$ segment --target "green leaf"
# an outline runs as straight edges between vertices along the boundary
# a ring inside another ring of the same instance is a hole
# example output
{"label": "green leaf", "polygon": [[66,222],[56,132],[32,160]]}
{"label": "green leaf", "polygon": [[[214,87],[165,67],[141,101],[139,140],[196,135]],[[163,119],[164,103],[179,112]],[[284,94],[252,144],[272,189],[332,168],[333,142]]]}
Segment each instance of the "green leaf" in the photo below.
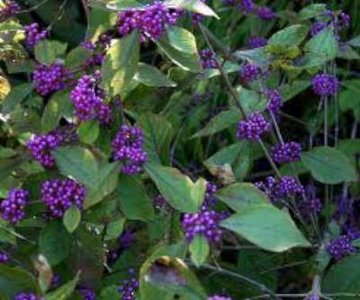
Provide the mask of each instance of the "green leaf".
{"label": "green leaf", "polygon": [[73,111],[73,107],[71,101],[69,101],[69,92],[65,91],[61,91],[56,93],[51,97],[46,106],[41,120],[41,127],[43,132],[48,132],[54,130],[58,126],[59,122],[62,117],[68,117],[72,115]]}
{"label": "green leaf", "polygon": [[91,56],[91,51],[88,50],[81,46],[80,46],[71,50],[67,55],[65,61],[65,66],[71,69],[73,69],[79,67],[85,63],[87,59]]}
{"label": "green leaf", "polygon": [[356,181],[357,175],[355,170],[350,161],[345,154],[340,151],[330,147],[325,146],[323,147],[317,147],[308,152],[302,153],[302,161],[306,169],[308,169],[316,180],[326,184],[337,184],[343,182],[347,182]]}
{"label": "green leaf", "polygon": [[149,113],[147,113],[140,116],[137,120],[137,124],[143,131],[145,140],[144,144],[144,148],[147,152],[149,161],[159,163],[163,162],[164,164],[168,163],[169,159],[170,151],[170,144],[172,139],[174,135],[174,131],[172,125],[167,119],[162,116]]}
{"label": "green leaf", "polygon": [[250,183],[236,183],[234,184],[223,188],[216,193],[216,197],[225,203],[231,208],[236,211],[239,212],[246,208],[250,208],[260,206],[272,206],[266,194],[261,191],[254,185]]}
{"label": "green leaf", "polygon": [[191,138],[197,138],[212,135],[221,131],[235,124],[239,121],[241,117],[241,113],[238,109],[234,108],[233,109],[225,110],[221,112],[210,120],[204,127],[204,128],[199,131],[192,136]]}
{"label": "green leaf", "polygon": [[332,26],[328,26],[322,30],[317,34],[315,35],[305,44],[304,49],[306,53],[304,59],[304,63],[303,67],[312,67],[319,66],[330,60],[335,59],[338,51],[338,43],[336,37],[334,33],[334,29]]}
{"label": "green leaf", "polygon": [[[166,245],[162,245],[156,248],[151,255],[147,259],[141,267],[140,272],[140,296],[145,299],[150,300],[169,300],[174,299],[175,293],[184,299],[195,300],[203,300],[207,299],[205,291],[191,270],[179,257],[182,257],[186,250],[184,243],[177,243],[179,244]],[[154,263],[161,258],[168,263],[161,268],[153,268]],[[166,274],[177,274],[176,279],[171,278]]]}
{"label": "green leaf", "polygon": [[145,168],[147,172],[156,185],[160,192],[172,207],[182,212],[189,212],[196,213],[200,207],[205,195],[206,185],[206,181],[202,178],[198,179],[194,184],[190,178],[182,174],[176,169],[148,163]]}
{"label": "green leaf", "polygon": [[67,232],[64,227],[60,221],[54,221],[50,223],[44,228],[40,231],[39,238],[39,249],[40,253],[44,255],[47,259],[51,266],[56,266],[61,262],[68,256],[69,252],[69,242],[70,244],[69,236]]}
{"label": "green leaf", "polygon": [[42,40],[36,45],[34,50],[35,54],[35,59],[39,62],[43,64],[49,65],[53,63],[54,63],[57,58],[65,53],[67,48],[67,44],[56,41]]}
{"label": "green leaf", "polygon": [[215,18],[219,19],[219,18],[215,12],[203,2],[200,0],[167,0],[163,3],[167,6],[171,8],[182,8],[187,10],[207,16],[215,17]]}
{"label": "green leaf", "polygon": [[180,51],[174,48],[170,43],[167,37],[163,37],[162,39],[155,41],[158,46],[168,57],[171,60],[177,65],[183,69],[187,71],[190,71],[196,73],[201,72],[202,68],[200,64],[200,59],[197,53],[193,53],[191,54],[183,52]]}
{"label": "green leaf", "polygon": [[348,44],[351,46],[356,47],[360,47],[360,35],[358,36],[357,36],[348,41]]}
{"label": "green leaf", "polygon": [[175,87],[177,84],[171,80],[159,70],[156,68],[152,66],[143,63],[139,63],[138,66],[137,70],[134,76],[134,80],[147,86],[154,87]]}
{"label": "green leaf", "polygon": [[91,287],[95,290],[100,286],[103,275],[104,268],[103,263],[105,260],[105,250],[103,244],[102,237],[89,231],[89,229],[82,224],[74,233],[72,236],[73,241],[69,256],[66,262],[68,268],[74,272],[83,271],[81,274],[81,282],[86,285]]}
{"label": "green leaf", "polygon": [[79,272],[75,277],[75,278],[65,284],[59,288],[52,292],[46,295],[45,296],[45,300],[64,300],[69,299],[69,298],[72,294],[74,291],[79,280],[80,274]]}
{"label": "green leaf", "polygon": [[99,300],[113,300],[118,298],[119,296],[118,287],[119,289],[118,285],[111,285],[106,287],[101,290]]}
{"label": "green leaf", "polygon": [[84,207],[87,208],[103,200],[106,196],[110,194],[114,191],[116,187],[118,182],[120,165],[117,161],[113,163],[106,163],[101,166],[98,170],[96,174],[93,174],[93,178],[97,182],[89,188],[89,193],[85,200]]}
{"label": "green leaf", "polygon": [[89,40],[96,41],[99,37],[100,35],[104,33],[110,29],[112,29],[116,22],[117,17],[117,13],[110,13],[109,11],[98,9],[91,9],[90,12],[89,17],[89,21],[87,30],[86,35],[86,39]]}
{"label": "green leaf", "polygon": [[344,45],[340,45],[338,49],[337,58],[340,58],[350,60],[356,60],[360,59],[360,55],[350,46],[346,44],[342,44]]}
{"label": "green leaf", "polygon": [[98,121],[90,120],[91,121],[82,122],[78,128],[77,133],[81,141],[85,143],[90,144],[94,143],[99,135],[100,129]]}
{"label": "green leaf", "polygon": [[13,149],[11,148],[1,147],[0,147],[0,158],[9,158],[14,156],[18,153]]}
{"label": "green leaf", "polygon": [[[325,276],[322,283],[322,292],[327,293],[339,293],[360,294],[360,255],[358,254],[346,257],[332,266]],[[337,296],[336,299],[343,300],[348,299],[348,297],[342,296]]]}
{"label": "green leaf", "polygon": [[193,239],[189,245],[189,250],[191,255],[191,259],[195,266],[199,267],[204,263],[208,256],[210,252],[210,247],[208,242],[206,238],[202,235],[197,234]]}
{"label": "green leaf", "polygon": [[222,170],[229,165],[231,166],[236,179],[242,180],[246,175],[250,168],[251,161],[250,156],[250,149],[248,141],[242,141],[223,148],[219,151],[203,162],[205,166],[213,176],[221,175]]}
{"label": "green leaf", "polygon": [[140,40],[138,32],[135,31],[127,36],[120,39],[113,40],[111,47],[107,51],[104,63],[103,63],[101,68],[102,80],[102,84],[104,89],[113,96],[120,94],[123,90],[130,82],[134,76],[138,66],[140,49]]}
{"label": "green leaf", "polygon": [[326,11],[326,4],[322,3],[314,3],[316,4],[311,4],[307,6],[300,10],[299,15],[299,19],[301,20],[305,20],[313,18],[318,16]]}
{"label": "green leaf", "polygon": [[80,209],[76,206],[72,205],[69,209],[67,209],[63,217],[63,222],[65,227],[68,231],[70,233],[74,232],[78,226],[81,220],[81,213]]}
{"label": "green leaf", "polygon": [[25,291],[32,291],[36,293],[40,293],[37,283],[36,278],[31,274],[25,270],[17,267],[12,267],[4,264],[0,264],[0,296],[2,300],[10,300],[15,299],[15,294]]}
{"label": "green leaf", "polygon": [[251,242],[263,249],[276,252],[282,252],[294,247],[307,247],[311,245],[305,238],[296,226],[289,214],[271,205],[265,205],[244,209],[221,222],[221,226],[229,230],[236,232]]}
{"label": "green leaf", "polygon": [[176,26],[172,26],[167,29],[167,31],[168,39],[171,46],[180,51],[185,53],[192,54],[197,53],[197,49],[195,36],[189,31],[183,28],[181,28]]}
{"label": "green leaf", "polygon": [[143,4],[134,0],[110,0],[106,5],[107,8],[117,10],[126,10],[130,8],[143,8],[144,6]]}
{"label": "green leaf", "polygon": [[265,67],[269,65],[270,58],[270,54],[266,51],[266,47],[260,47],[255,49],[245,50],[236,51],[232,54],[238,59],[248,61],[255,64],[259,65],[261,67]]}
{"label": "green leaf", "polygon": [[123,231],[123,227],[125,222],[125,219],[124,218],[120,218],[108,224],[106,228],[106,234],[104,240],[106,241],[110,240],[117,239]]}
{"label": "green leaf", "polygon": [[308,31],[308,27],[304,25],[292,25],[284,29],[277,32],[271,36],[268,42],[268,45],[277,45],[281,46],[286,47],[298,46],[305,38],[307,35]]}
{"label": "green leaf", "polygon": [[279,88],[280,93],[282,96],[284,102],[285,102],[292,99],[297,95],[307,89],[311,84],[310,80],[297,80],[293,82],[288,84],[282,85]]}
{"label": "green leaf", "polygon": [[5,114],[11,113],[17,104],[18,104],[32,92],[33,88],[33,84],[31,83],[25,83],[17,85],[16,86],[12,88],[9,94],[7,95],[2,104],[2,112]]}
{"label": "green leaf", "polygon": [[92,152],[87,149],[83,148],[79,146],[68,146],[66,147],[61,147],[53,151],[52,153],[55,159],[56,163],[59,168],[61,173],[65,176],[70,176],[74,178],[79,182],[89,187],[90,188],[98,185],[96,173],[97,175],[98,167],[97,162]]}
{"label": "green leaf", "polygon": [[145,188],[141,182],[137,179],[131,176],[121,176],[116,192],[118,198],[121,205],[122,210],[127,218],[131,220],[139,220],[146,221],[150,220],[154,218],[154,212],[153,205],[152,201],[147,194]]}

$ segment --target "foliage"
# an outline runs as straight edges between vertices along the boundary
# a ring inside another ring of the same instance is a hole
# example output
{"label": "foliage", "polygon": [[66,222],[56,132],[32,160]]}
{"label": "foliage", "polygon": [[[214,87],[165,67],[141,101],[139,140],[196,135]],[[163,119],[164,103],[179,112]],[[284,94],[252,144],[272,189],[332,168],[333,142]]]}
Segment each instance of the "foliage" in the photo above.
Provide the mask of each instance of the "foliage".
{"label": "foliage", "polygon": [[358,298],[360,293],[360,220],[359,158],[360,82],[358,76],[360,38],[359,1],[308,4],[310,1],[193,0],[137,1],[133,0],[45,1],[6,1],[0,1],[0,299],[71,299],[212,300],[269,298],[340,299]]}

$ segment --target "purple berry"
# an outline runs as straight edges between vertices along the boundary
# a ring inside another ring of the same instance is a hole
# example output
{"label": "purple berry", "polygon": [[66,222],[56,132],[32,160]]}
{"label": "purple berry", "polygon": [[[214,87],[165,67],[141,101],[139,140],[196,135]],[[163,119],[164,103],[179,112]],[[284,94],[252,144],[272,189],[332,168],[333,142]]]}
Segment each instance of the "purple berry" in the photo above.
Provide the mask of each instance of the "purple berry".
{"label": "purple berry", "polygon": [[3,220],[8,221],[14,224],[25,218],[25,207],[28,201],[29,196],[29,192],[26,190],[18,188],[13,188],[8,192],[7,196],[0,204],[1,216]]}
{"label": "purple berry", "polygon": [[264,6],[257,6],[255,10],[257,16],[261,19],[266,20],[270,20],[276,18],[276,14],[270,7]]}
{"label": "purple berry", "polygon": [[70,99],[74,105],[76,117],[81,121],[94,120],[99,120],[103,124],[109,124],[112,119],[112,115],[110,107],[104,102],[104,92],[100,89],[99,84],[100,79],[97,73],[93,75],[85,75],[78,80],[77,84],[70,94]]}
{"label": "purple berry", "polygon": [[247,14],[249,14],[254,10],[255,6],[253,0],[240,0],[238,7],[240,10]]}
{"label": "purple berry", "polygon": [[132,231],[128,229],[126,231],[125,229],[119,237],[118,236],[118,241],[120,245],[120,248],[123,250],[130,248],[134,242],[134,235]]}
{"label": "purple berry", "polygon": [[60,218],[64,215],[65,211],[73,205],[77,206],[79,209],[83,209],[83,203],[86,195],[86,191],[84,186],[71,179],[54,179],[43,182],[41,186],[41,200],[46,206],[50,215],[56,218]]}
{"label": "purple berry", "polygon": [[0,9],[0,23],[4,22],[9,19],[15,16],[20,10],[20,6],[15,2],[10,0],[6,0],[4,4],[6,5]]}
{"label": "purple berry", "polygon": [[258,188],[267,194],[272,202],[275,202],[281,199],[284,199],[304,194],[305,191],[303,186],[298,183],[294,177],[288,176],[283,176],[276,180],[273,176],[268,176],[265,181],[261,181],[254,184],[258,187]]}
{"label": "purple berry", "polygon": [[209,300],[232,300],[232,298],[230,297],[217,295],[213,295],[213,296],[206,298]]}
{"label": "purple berry", "polygon": [[149,4],[142,9],[130,9],[123,11],[119,13],[117,22],[118,30],[120,37],[126,36],[135,30],[139,31],[141,35],[141,41],[144,42],[150,40],[156,40],[160,38],[165,33],[167,26],[175,25],[178,19],[181,15],[181,11],[174,9],[170,9],[166,7],[163,3],[159,1],[155,1],[153,4]]}
{"label": "purple berry", "polygon": [[219,224],[224,218],[224,214],[218,212],[213,210],[201,210],[197,213],[185,213],[182,220],[182,227],[185,233],[186,241],[191,242],[194,237],[199,234],[204,236],[208,241],[210,243],[217,243],[221,241],[222,231]]}
{"label": "purple berry", "polygon": [[259,140],[264,133],[269,131],[270,129],[270,123],[266,120],[262,114],[258,113],[253,113],[247,120],[243,120],[239,121],[237,129],[237,138],[240,139],[246,139],[256,141],[254,140]]}
{"label": "purple berry", "polygon": [[136,298],[136,291],[139,287],[139,282],[136,278],[135,276],[135,272],[133,269],[129,269],[129,273],[131,276],[131,278],[123,281],[121,286],[119,286],[118,291],[121,295],[121,299],[124,300],[135,300]]}
{"label": "purple berry", "polygon": [[268,42],[266,38],[254,36],[248,39],[247,44],[248,48],[253,49],[261,47],[266,46]]}
{"label": "purple berry", "polygon": [[279,144],[273,147],[271,151],[271,155],[274,161],[278,163],[283,163],[294,162],[300,160],[301,148],[300,144],[292,141],[283,144]]}
{"label": "purple berry", "polygon": [[147,160],[147,153],[143,150],[144,138],[143,133],[141,129],[137,127],[131,127],[126,125],[122,125],[120,129],[112,143],[113,152],[113,156],[114,160],[123,162],[123,165],[120,171],[125,174],[134,174],[141,173],[143,169],[142,166]]}
{"label": "purple berry", "polygon": [[83,300],[96,300],[96,295],[93,289],[89,288],[81,287],[82,288],[78,288],[77,290],[81,295]]}
{"label": "purple berry", "polygon": [[36,91],[42,96],[48,96],[54,92],[59,91],[67,87],[67,83],[72,77],[72,73],[62,64],[57,62],[50,65],[37,64],[33,73],[33,78],[35,86]]}
{"label": "purple berry", "polygon": [[0,264],[4,264],[8,262],[9,262],[10,258],[9,255],[8,255],[4,252],[0,251]]}
{"label": "purple berry", "polygon": [[261,70],[257,65],[250,63],[246,63],[241,67],[240,72],[240,78],[243,82],[247,83],[256,80],[261,74]]}
{"label": "purple berry", "polygon": [[204,69],[209,69],[213,68],[214,69],[218,68],[218,62],[217,64],[216,54],[210,49],[204,49],[199,52],[201,64]]}
{"label": "purple berry", "polygon": [[320,22],[320,21],[318,22],[314,22],[311,27],[310,30],[310,35],[313,36],[317,34],[329,25],[325,22]]}
{"label": "purple berry", "polygon": [[31,48],[35,47],[40,41],[45,39],[48,35],[48,31],[46,30],[40,30],[40,27],[38,23],[33,23],[24,27],[26,36],[26,44]]}
{"label": "purple berry", "polygon": [[280,94],[278,90],[274,89],[275,90],[268,89],[265,93],[266,96],[268,100],[267,106],[268,110],[272,112],[274,115],[278,114],[283,104],[282,96]]}
{"label": "purple berry", "polygon": [[51,153],[51,151],[57,148],[62,144],[63,140],[63,136],[60,134],[54,132],[42,135],[35,135],[28,141],[27,146],[28,149],[31,153],[35,160],[37,160],[43,167],[47,168],[51,168],[55,166],[55,160]]}
{"label": "purple berry", "polygon": [[334,95],[338,92],[339,86],[339,82],[337,78],[333,75],[327,74],[316,74],[312,79],[312,87],[315,93],[320,96],[329,96]]}
{"label": "purple berry", "polygon": [[347,235],[342,235],[330,241],[327,246],[326,249],[330,256],[331,256],[337,260],[339,260],[348,255],[352,253],[356,252],[356,248],[353,246],[351,242],[352,242],[351,238]]}
{"label": "purple berry", "polygon": [[40,298],[35,295],[36,294],[30,293],[20,293],[15,296],[14,300],[40,300]]}
{"label": "purple berry", "polygon": [[204,201],[201,208],[203,210],[211,209],[214,208],[217,203],[217,198],[213,195],[218,191],[218,187],[217,185],[207,181],[206,190]]}

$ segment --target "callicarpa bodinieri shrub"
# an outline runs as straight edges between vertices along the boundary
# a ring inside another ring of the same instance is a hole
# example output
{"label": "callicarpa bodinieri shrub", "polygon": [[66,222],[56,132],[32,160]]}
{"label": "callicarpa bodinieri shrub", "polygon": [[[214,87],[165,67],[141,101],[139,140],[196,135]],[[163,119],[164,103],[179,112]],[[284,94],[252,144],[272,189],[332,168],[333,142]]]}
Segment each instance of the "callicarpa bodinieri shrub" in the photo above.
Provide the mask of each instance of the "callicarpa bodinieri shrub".
{"label": "callicarpa bodinieri shrub", "polygon": [[349,299],[360,299],[360,157],[359,4],[355,1],[312,1],[210,0],[118,1],[108,0],[70,1],[64,0],[26,1],[2,0],[0,7],[0,300],[117,300],[134,300]]}

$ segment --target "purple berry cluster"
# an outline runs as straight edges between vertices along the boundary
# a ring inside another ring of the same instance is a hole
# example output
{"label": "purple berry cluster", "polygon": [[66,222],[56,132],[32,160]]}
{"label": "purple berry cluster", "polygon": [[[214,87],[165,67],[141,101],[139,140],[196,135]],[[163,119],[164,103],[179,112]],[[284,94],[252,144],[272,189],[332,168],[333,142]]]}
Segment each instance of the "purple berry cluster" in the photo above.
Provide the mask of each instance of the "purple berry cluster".
{"label": "purple berry cluster", "polygon": [[40,27],[38,23],[33,23],[31,24],[24,27],[24,28],[26,36],[26,44],[31,48],[35,47],[39,42],[47,38],[48,34],[48,32],[46,29],[42,30],[41,31]]}
{"label": "purple berry cluster", "polygon": [[238,10],[246,14],[249,14],[253,12],[255,7],[253,0],[224,0],[224,4],[228,6],[236,6]]}
{"label": "purple berry cluster", "polygon": [[322,73],[324,74],[319,74],[315,75],[312,79],[312,87],[315,93],[320,96],[329,96],[334,95],[338,92],[339,86],[339,82],[335,75],[326,74]]}
{"label": "purple berry cluster", "polygon": [[208,297],[208,300],[232,300],[232,298],[226,296],[214,295],[210,297]]}
{"label": "purple berry cluster", "polygon": [[292,141],[283,144],[279,144],[275,146],[271,149],[271,155],[273,159],[276,163],[283,163],[294,162],[300,160],[301,149],[301,145],[298,143]]}
{"label": "purple berry cluster", "polygon": [[120,248],[123,250],[130,248],[134,242],[135,238],[132,230],[127,229],[122,232],[122,234],[118,237],[118,241],[120,245]]}
{"label": "purple berry cluster", "polygon": [[142,9],[131,9],[119,12],[117,23],[118,29],[118,33],[121,37],[125,36],[129,34],[135,30],[139,31],[141,35],[141,41],[144,42],[150,40],[156,40],[160,38],[165,32],[167,26],[175,25],[182,12],[178,10],[174,9],[167,8],[163,3],[159,1],[155,1],[155,2],[146,6]]}
{"label": "purple berry cluster", "polygon": [[197,213],[185,213],[182,220],[182,227],[185,233],[186,240],[190,243],[196,235],[203,235],[207,239],[209,243],[217,243],[221,241],[222,231],[219,224],[224,218],[224,214],[218,212],[214,210],[201,210]]}
{"label": "purple berry cluster", "polygon": [[301,213],[304,217],[308,218],[309,216],[319,214],[322,209],[322,204],[320,199],[315,197],[311,198],[307,197],[300,202],[299,207]]}
{"label": "purple berry cluster", "polygon": [[217,198],[213,195],[218,191],[218,187],[216,184],[209,182],[207,182],[205,196],[204,201],[201,208],[203,210],[211,209],[214,208],[217,203]]}
{"label": "purple berry cluster", "polygon": [[270,124],[264,117],[261,113],[253,113],[247,120],[243,120],[239,121],[237,128],[237,138],[240,139],[244,139],[251,140],[255,141],[260,139],[262,135],[270,130]]}
{"label": "purple berry cluster", "polygon": [[325,12],[325,13],[322,17],[322,19],[313,23],[310,29],[310,35],[313,36],[319,33],[320,31],[329,26],[333,26],[335,30],[335,32],[338,32],[345,29],[345,28],[349,27],[351,19],[349,15],[344,12],[336,13],[332,11],[329,10]]}
{"label": "purple berry cluster", "polygon": [[153,203],[155,208],[161,211],[167,212],[169,209],[170,208],[166,200],[163,196],[159,194],[153,198]]}
{"label": "purple berry cluster", "polygon": [[331,240],[326,247],[326,249],[330,256],[331,256],[337,260],[339,260],[348,255],[356,252],[356,248],[352,245],[352,240],[350,236],[346,234]]}
{"label": "purple berry cluster", "polygon": [[8,192],[7,196],[0,204],[1,216],[3,220],[8,221],[14,224],[22,220],[25,216],[25,207],[28,201],[29,196],[29,192],[26,190],[18,188],[13,188]]}
{"label": "purple berry cluster", "polygon": [[138,127],[132,126],[122,125],[120,129],[112,143],[113,152],[113,156],[114,160],[123,162],[123,166],[121,168],[121,172],[128,175],[140,173],[142,172],[144,163],[147,161],[147,153],[143,149],[144,140],[144,136],[142,130]]}
{"label": "purple berry cluster", "polygon": [[284,199],[301,195],[305,192],[304,187],[298,183],[294,177],[288,176],[282,176],[277,181],[274,177],[270,176],[263,181],[255,183],[257,187],[268,195],[271,201],[275,202],[281,199]]}
{"label": "purple berry cluster", "polygon": [[217,64],[216,54],[210,49],[204,49],[199,52],[201,64],[204,69],[214,69],[218,68],[218,62]]}
{"label": "purple berry cluster", "polygon": [[35,295],[36,294],[30,293],[20,293],[15,296],[14,300],[40,300],[40,298]]}
{"label": "purple berry cluster", "polygon": [[240,72],[240,80],[246,83],[253,81],[257,79],[258,79],[261,74],[261,69],[255,64],[250,63],[246,63],[241,67]]}
{"label": "purple berry cluster", "polygon": [[43,182],[41,186],[41,201],[44,202],[51,216],[58,218],[62,217],[67,209],[74,205],[81,209],[83,208],[83,203],[86,195],[86,191],[84,186],[71,179],[54,179]]}
{"label": "purple berry cluster", "polygon": [[10,258],[5,252],[0,251],[0,264],[4,264],[8,262],[9,262]]}
{"label": "purple berry cluster", "polygon": [[133,269],[129,269],[129,271],[128,271],[131,277],[132,278],[123,281],[121,286],[119,286],[118,291],[121,295],[121,299],[124,300],[135,300],[136,298],[136,291],[139,287],[139,281],[136,279],[135,274],[135,270]]}
{"label": "purple berry cluster", "polygon": [[104,93],[99,87],[100,76],[97,73],[93,75],[84,75],[78,80],[77,84],[71,92],[70,99],[74,105],[76,117],[81,121],[94,120],[99,120],[99,122],[105,125],[111,123],[112,117],[111,108],[104,101]]}
{"label": "purple berry cluster", "polygon": [[54,92],[59,91],[65,88],[68,82],[72,78],[72,74],[62,63],[56,62],[50,65],[37,64],[33,73],[33,79],[35,86],[36,91],[42,96],[48,96]]}
{"label": "purple berry cluster", "polygon": [[62,145],[63,141],[63,136],[58,133],[52,132],[47,134],[39,135],[35,135],[28,141],[27,146],[28,149],[31,153],[35,160],[37,160],[43,167],[47,168],[51,168],[55,166],[55,160],[51,153],[51,151],[57,148]]}
{"label": "purple berry cluster", "polygon": [[20,6],[15,2],[10,0],[11,1],[5,1],[5,6],[0,9],[0,23],[5,21],[15,16],[20,10]]}
{"label": "purple berry cluster", "polygon": [[267,106],[268,110],[274,114],[275,115],[277,115],[279,112],[283,104],[282,96],[281,95],[278,90],[274,89],[275,90],[268,89],[265,93],[266,96],[268,101]]}
{"label": "purple berry cluster", "polygon": [[255,14],[261,19],[266,20],[270,20],[276,18],[276,14],[270,7],[264,6],[257,6],[255,9]]}
{"label": "purple berry cluster", "polygon": [[255,36],[251,37],[250,37],[247,42],[247,46],[249,49],[253,49],[262,47],[266,46],[268,42],[266,38]]}
{"label": "purple berry cluster", "polygon": [[96,295],[93,289],[89,288],[81,287],[79,288],[77,288],[77,290],[80,294],[83,300],[96,300]]}

